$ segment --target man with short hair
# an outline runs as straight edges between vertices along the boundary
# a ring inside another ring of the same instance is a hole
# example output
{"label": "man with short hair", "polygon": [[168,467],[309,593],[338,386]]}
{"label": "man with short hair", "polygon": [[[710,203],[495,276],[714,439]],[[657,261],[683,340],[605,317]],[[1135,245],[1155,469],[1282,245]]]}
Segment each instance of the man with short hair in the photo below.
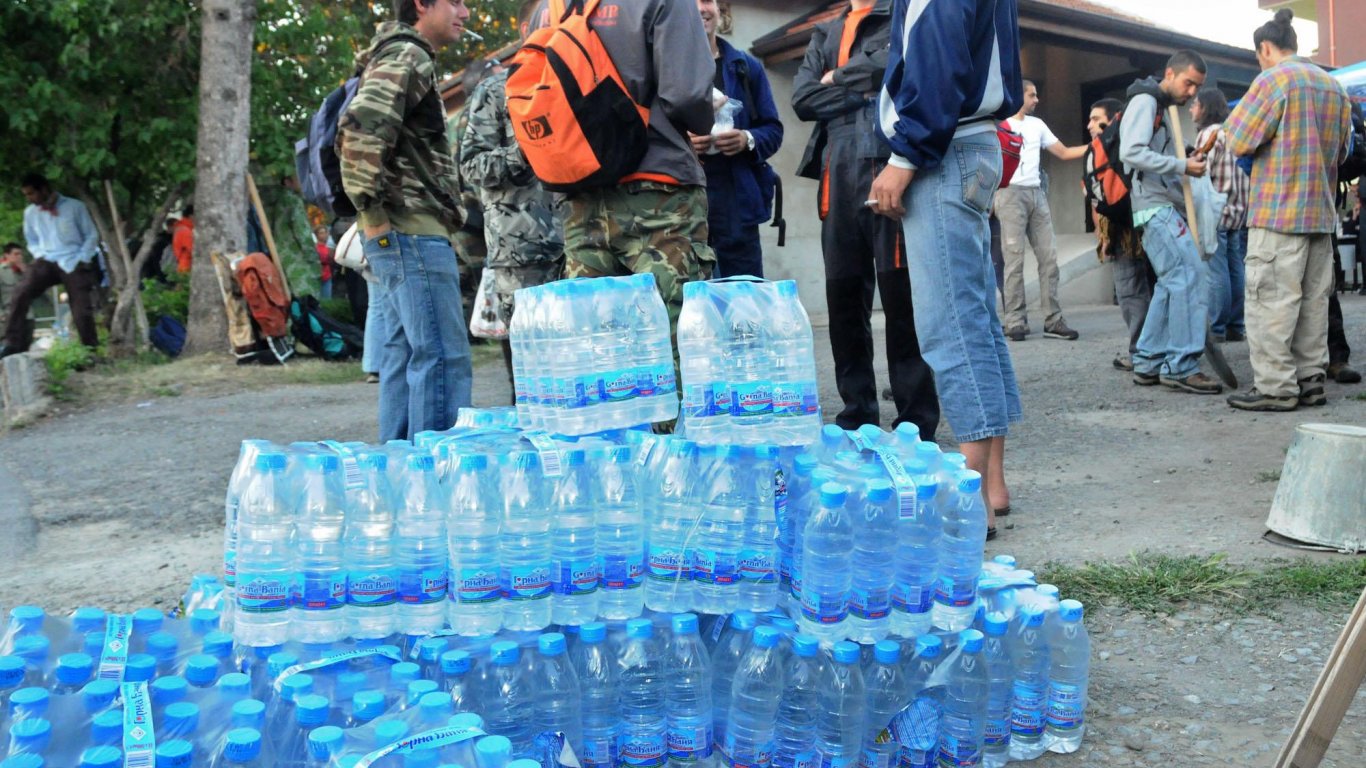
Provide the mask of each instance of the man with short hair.
{"label": "man with short hair", "polygon": [[16,242],[10,242],[5,244],[0,252],[0,315],[6,313],[12,298],[21,282],[26,269],[22,245]]}
{"label": "man with short hair", "polygon": [[1043,187],[1040,160],[1041,149],[1062,160],[1074,160],[1085,156],[1086,145],[1071,147],[1062,144],[1043,121],[1032,115],[1039,102],[1037,86],[1027,78],[1023,81],[1024,101],[1018,112],[1007,120],[1011,129],[1023,136],[1019,165],[1008,186],[996,192],[993,211],[1000,224],[1004,270],[1003,293],[1005,334],[1013,341],[1023,341],[1029,333],[1024,282],[1024,263],[1026,240],[1032,248],[1037,262],[1041,308],[1044,313],[1044,336],[1075,341],[1080,335],[1065,323],[1057,297],[1059,278],[1054,231],[1046,192]]}
{"label": "man with short hair", "polygon": [[1131,84],[1120,127],[1120,160],[1132,177],[1131,200],[1134,227],[1142,231],[1142,246],[1158,279],[1132,361],[1134,383],[1141,386],[1161,385],[1175,391],[1197,394],[1219,394],[1223,385],[1199,371],[1199,360],[1204,348],[1207,320],[1207,299],[1202,280],[1205,265],[1185,219],[1185,199],[1180,176],[1202,177],[1206,171],[1205,159],[1196,155],[1183,160],[1177,156],[1174,134],[1165,121],[1168,106],[1187,104],[1204,84],[1207,67],[1202,57],[1194,51],[1182,50],[1169,57],[1161,82],[1150,76]]}
{"label": "man with short hair", "polygon": [[21,190],[29,203],[23,214],[24,234],[28,249],[34,258],[10,302],[0,353],[0,358],[28,350],[30,332],[27,319],[31,303],[46,290],[61,283],[66,288],[73,323],[83,344],[93,349],[99,344],[92,300],[100,277],[96,263],[99,244],[99,235],[86,205],[81,201],[58,194],[44,176],[32,172],[21,179]]}
{"label": "man with short hair", "polygon": [[1255,411],[1290,411],[1302,406],[1321,406],[1327,402],[1324,386],[1328,351],[1329,297],[1333,289],[1334,250],[1333,238],[1337,225],[1335,198],[1338,166],[1346,159],[1347,138],[1351,129],[1350,101],[1341,83],[1313,63],[1298,56],[1296,34],[1290,23],[1293,13],[1285,8],[1253,34],[1261,72],[1225,123],[1229,147],[1236,155],[1253,157],[1252,184],[1247,217],[1249,231],[1246,264],[1245,318],[1254,382],[1252,390],[1228,397],[1230,407]]}
{"label": "man with short hair", "polygon": [[468,336],[461,306],[458,265],[450,240],[462,223],[457,174],[436,79],[435,50],[458,40],[470,13],[462,0],[395,0],[396,21],[381,24],[369,48],[357,58],[363,73],[356,94],[339,123],[338,144],[344,188],[358,212],[366,259],[384,291],[379,301],[385,339],[380,361],[379,440],[410,439],[419,431],[450,429],[460,408],[470,404],[472,372]]}

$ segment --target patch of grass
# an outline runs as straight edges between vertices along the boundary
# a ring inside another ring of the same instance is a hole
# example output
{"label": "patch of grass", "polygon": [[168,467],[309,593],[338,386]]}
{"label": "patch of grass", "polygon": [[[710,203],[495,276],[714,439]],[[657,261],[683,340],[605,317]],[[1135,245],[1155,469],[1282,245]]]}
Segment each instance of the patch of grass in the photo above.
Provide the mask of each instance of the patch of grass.
{"label": "patch of grass", "polygon": [[1366,401],[1366,392],[1360,392],[1352,396],[1354,400],[1355,399],[1361,401]]}
{"label": "patch of grass", "polygon": [[1353,559],[1328,563],[1314,563],[1307,560],[1286,561],[1258,574],[1254,583],[1259,591],[1268,597],[1283,595],[1288,599],[1330,606],[1351,605],[1360,595],[1366,584],[1366,559],[1358,556]]}
{"label": "patch of grass", "polygon": [[1281,470],[1266,471],[1261,471],[1256,474],[1256,478],[1258,482],[1266,483],[1271,482],[1278,482],[1281,477]]}
{"label": "patch of grass", "polygon": [[355,383],[364,379],[359,360],[348,361],[329,362],[316,359],[300,360],[291,360],[278,369],[282,383],[299,384],[326,385]]}
{"label": "patch of grass", "polygon": [[48,371],[48,380],[47,387],[50,394],[60,399],[69,396],[67,384],[73,373],[88,368],[94,360],[94,353],[79,341],[70,339],[57,339],[43,358]]}

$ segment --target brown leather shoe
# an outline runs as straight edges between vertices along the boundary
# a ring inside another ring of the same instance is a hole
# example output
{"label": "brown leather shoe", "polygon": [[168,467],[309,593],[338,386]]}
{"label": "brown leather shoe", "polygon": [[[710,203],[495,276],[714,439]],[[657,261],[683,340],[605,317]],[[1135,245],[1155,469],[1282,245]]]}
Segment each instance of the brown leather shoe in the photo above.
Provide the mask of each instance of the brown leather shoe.
{"label": "brown leather shoe", "polygon": [[1198,372],[1183,378],[1174,378],[1162,375],[1159,380],[1162,385],[1169,388],[1194,394],[1210,395],[1222,393],[1223,387],[1220,382],[1202,373]]}

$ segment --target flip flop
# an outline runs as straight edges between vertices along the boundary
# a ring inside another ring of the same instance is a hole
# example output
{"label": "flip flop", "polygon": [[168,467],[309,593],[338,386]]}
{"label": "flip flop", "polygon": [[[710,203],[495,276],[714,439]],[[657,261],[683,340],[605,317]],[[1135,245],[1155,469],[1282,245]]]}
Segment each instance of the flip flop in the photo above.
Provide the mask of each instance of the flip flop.
{"label": "flip flop", "polygon": [[986,541],[994,540],[997,536],[998,532],[997,528],[993,526],[994,527],[988,527],[986,535]]}
{"label": "flip flop", "polygon": [[994,514],[999,517],[1002,516],[1006,516],[1010,515],[1011,511],[1011,505],[1007,505],[1002,508],[998,508],[993,510]]}

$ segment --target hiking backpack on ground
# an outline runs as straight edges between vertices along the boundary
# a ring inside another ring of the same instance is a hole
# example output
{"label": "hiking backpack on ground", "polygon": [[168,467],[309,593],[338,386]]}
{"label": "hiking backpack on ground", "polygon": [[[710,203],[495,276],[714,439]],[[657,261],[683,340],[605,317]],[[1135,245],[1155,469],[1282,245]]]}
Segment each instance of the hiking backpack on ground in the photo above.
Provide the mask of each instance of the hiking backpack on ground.
{"label": "hiking backpack on ground", "polygon": [[648,146],[649,110],[634,101],[596,31],[588,23],[601,0],[574,0],[568,10],[564,0],[549,0],[550,25],[531,34],[513,60],[506,88],[508,111],[516,139],[533,171],[547,190],[564,193],[616,184],[623,177],[636,172]]}
{"label": "hiking backpack on ground", "polygon": [[288,334],[289,302],[279,270],[269,256],[260,252],[249,254],[234,266],[234,273],[244,299],[252,316],[262,335],[268,337],[283,337]]}
{"label": "hiking backpack on ground", "polygon": [[360,356],[364,342],[364,333],[355,326],[332,318],[321,307],[317,299],[309,294],[293,298],[289,309],[290,325],[294,338],[315,354],[327,360],[343,360]]}

